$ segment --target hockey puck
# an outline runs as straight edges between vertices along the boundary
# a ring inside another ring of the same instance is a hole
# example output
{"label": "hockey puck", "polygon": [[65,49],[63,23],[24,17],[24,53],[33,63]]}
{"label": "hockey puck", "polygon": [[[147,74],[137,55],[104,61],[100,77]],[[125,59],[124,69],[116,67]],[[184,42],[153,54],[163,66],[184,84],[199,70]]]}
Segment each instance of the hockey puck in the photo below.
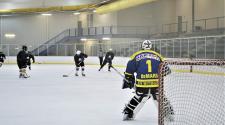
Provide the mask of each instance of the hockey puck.
{"label": "hockey puck", "polygon": [[63,75],[63,77],[68,77],[68,75]]}

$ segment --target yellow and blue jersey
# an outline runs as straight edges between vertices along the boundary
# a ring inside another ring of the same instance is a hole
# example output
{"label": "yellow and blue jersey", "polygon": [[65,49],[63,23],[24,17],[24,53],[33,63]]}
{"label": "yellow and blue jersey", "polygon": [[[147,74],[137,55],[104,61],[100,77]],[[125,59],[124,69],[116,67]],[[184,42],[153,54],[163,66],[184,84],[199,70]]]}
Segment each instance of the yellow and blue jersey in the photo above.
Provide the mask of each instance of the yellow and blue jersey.
{"label": "yellow and blue jersey", "polygon": [[154,87],[158,87],[158,72],[159,66],[162,61],[164,61],[164,58],[158,53],[154,51],[150,50],[141,50],[135,53],[130,57],[130,61],[128,62],[125,74],[128,75],[134,75],[135,72],[136,74],[136,87],[150,88]]}

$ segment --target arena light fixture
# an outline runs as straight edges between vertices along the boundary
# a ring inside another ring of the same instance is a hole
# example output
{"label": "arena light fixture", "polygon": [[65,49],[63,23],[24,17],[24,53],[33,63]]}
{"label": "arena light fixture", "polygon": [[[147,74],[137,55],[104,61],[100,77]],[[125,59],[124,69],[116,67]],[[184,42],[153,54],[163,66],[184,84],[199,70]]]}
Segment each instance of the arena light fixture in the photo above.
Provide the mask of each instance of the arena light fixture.
{"label": "arena light fixture", "polygon": [[8,33],[4,35],[6,36],[4,37],[9,38],[15,38],[16,35],[12,33]]}
{"label": "arena light fixture", "polygon": [[78,12],[76,12],[72,14],[76,15],[79,15],[81,13]]}
{"label": "arena light fixture", "polygon": [[79,40],[83,41],[87,41],[87,39],[86,38],[82,38]]}
{"label": "arena light fixture", "polygon": [[45,16],[52,16],[52,14],[50,13],[43,13],[40,15]]}
{"label": "arena light fixture", "polygon": [[111,40],[111,38],[107,37],[103,37],[102,40]]}

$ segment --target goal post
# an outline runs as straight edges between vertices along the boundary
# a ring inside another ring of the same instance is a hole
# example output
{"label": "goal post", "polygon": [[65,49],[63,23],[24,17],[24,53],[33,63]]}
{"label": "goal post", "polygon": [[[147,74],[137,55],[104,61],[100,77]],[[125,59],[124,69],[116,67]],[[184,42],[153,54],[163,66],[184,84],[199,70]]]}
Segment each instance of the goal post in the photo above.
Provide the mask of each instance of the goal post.
{"label": "goal post", "polygon": [[[225,125],[225,60],[209,60],[199,59],[197,60],[169,60],[161,63],[159,70],[159,92],[158,121],[159,125],[214,125]],[[171,69],[171,73],[168,74],[168,67]],[[192,67],[192,71],[190,71],[190,67]]]}

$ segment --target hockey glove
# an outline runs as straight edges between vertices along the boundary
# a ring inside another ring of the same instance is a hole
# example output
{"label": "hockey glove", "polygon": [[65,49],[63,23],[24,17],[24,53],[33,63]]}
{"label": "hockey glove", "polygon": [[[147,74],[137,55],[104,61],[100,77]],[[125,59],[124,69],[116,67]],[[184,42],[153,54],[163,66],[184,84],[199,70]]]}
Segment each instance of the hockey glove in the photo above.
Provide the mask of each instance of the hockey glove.
{"label": "hockey glove", "polygon": [[135,81],[134,75],[129,75],[125,73],[125,79],[124,77],[123,82],[122,89],[130,88],[131,89],[134,87]]}

